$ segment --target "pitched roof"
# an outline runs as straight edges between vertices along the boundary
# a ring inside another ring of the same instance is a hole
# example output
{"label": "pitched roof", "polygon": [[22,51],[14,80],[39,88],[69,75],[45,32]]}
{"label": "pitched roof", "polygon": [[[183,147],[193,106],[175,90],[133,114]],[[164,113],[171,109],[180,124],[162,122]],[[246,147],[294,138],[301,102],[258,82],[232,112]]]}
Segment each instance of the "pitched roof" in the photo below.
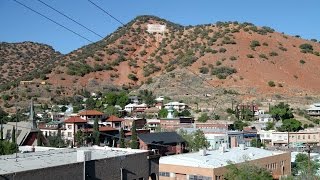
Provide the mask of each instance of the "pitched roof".
{"label": "pitched roof", "polygon": [[147,144],[151,144],[154,143],[159,144],[163,144],[180,143],[185,142],[185,141],[180,135],[175,132],[161,132],[157,133],[153,133],[143,134],[138,134],[138,137],[139,139]]}
{"label": "pitched roof", "polygon": [[81,116],[94,115],[103,115],[103,113],[99,111],[95,110],[86,110],[84,111],[83,111],[77,114]]}
{"label": "pitched roof", "polygon": [[118,117],[113,115],[111,115],[107,120],[107,121],[112,122],[117,122],[124,121],[124,119]]}
{"label": "pitched roof", "polygon": [[86,123],[87,121],[83,119],[78,116],[74,116],[76,117],[71,117],[65,120],[64,122],[67,123]]}

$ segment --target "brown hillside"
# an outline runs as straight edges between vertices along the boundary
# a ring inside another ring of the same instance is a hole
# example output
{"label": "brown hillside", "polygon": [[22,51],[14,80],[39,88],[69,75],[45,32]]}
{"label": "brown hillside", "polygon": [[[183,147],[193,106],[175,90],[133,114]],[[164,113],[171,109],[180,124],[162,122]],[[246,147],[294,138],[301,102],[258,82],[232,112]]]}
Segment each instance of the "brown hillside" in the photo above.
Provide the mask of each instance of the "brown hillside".
{"label": "brown hillside", "polygon": [[17,79],[24,80],[31,80],[35,77],[40,77],[41,73],[38,73],[42,70],[47,69],[48,65],[53,63],[60,54],[61,53],[57,52],[51,47],[47,45],[32,42],[12,43],[8,43],[2,42],[0,45],[0,65],[1,63],[0,70],[0,86],[5,87],[3,86]]}
{"label": "brown hillside", "polygon": [[[81,48],[65,56],[47,77],[49,85],[44,88],[51,89],[59,89],[59,91],[49,91],[57,94],[71,95],[81,88],[101,89],[110,84],[125,87],[137,87],[145,83],[149,83],[152,90],[175,86],[178,93],[180,88],[174,85],[178,80],[174,78],[164,84],[155,86],[152,82],[161,81],[164,74],[174,74],[176,69],[183,69],[189,72],[194,76],[201,76],[204,83],[209,84],[211,88],[216,87],[235,90],[244,96],[255,96],[275,94],[284,94],[290,96],[320,93],[320,59],[319,55],[320,47],[319,43],[278,33],[268,27],[257,27],[249,23],[230,22],[195,26],[184,27],[153,16],[140,16],[104,39],[100,41]],[[146,30],[148,24],[165,24],[168,30],[163,34],[149,34]],[[202,89],[201,84],[189,88]],[[182,86],[192,86],[192,82]]]}

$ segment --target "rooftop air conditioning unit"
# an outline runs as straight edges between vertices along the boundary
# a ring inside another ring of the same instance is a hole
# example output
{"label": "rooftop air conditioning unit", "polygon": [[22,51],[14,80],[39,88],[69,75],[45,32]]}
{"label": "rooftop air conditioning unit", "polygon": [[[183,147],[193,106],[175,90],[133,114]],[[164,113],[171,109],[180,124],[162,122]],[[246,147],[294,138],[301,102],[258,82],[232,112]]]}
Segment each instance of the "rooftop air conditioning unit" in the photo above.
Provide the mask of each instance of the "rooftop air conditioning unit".
{"label": "rooftop air conditioning unit", "polygon": [[85,150],[77,150],[77,162],[84,162],[84,160],[86,161],[90,161],[91,159],[91,151]]}

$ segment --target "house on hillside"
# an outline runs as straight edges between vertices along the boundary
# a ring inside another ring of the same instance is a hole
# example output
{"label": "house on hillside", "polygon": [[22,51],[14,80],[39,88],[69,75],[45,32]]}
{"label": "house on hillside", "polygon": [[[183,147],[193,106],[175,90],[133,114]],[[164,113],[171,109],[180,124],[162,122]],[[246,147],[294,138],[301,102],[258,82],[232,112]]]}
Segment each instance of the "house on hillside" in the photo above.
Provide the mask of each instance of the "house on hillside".
{"label": "house on hillside", "polygon": [[125,120],[116,116],[112,115],[109,117],[108,117],[106,122],[112,127],[116,129],[118,129],[123,128],[124,124],[123,123]]}
{"label": "house on hillside", "polygon": [[320,103],[316,103],[311,105],[310,106],[308,109],[306,109],[308,115],[313,116],[320,116]]}
{"label": "house on hillside", "polygon": [[74,144],[76,140],[75,138],[75,134],[76,134],[78,130],[81,130],[85,128],[87,123],[87,120],[83,119],[78,116],[76,117],[71,117],[67,119],[64,121],[65,125],[65,127],[64,136],[65,140],[72,142],[72,144]]}
{"label": "house on hillside", "polygon": [[173,108],[175,110],[180,111],[178,112],[182,111],[187,108],[187,105],[185,103],[175,102],[170,102],[166,104],[165,103],[164,108],[167,109]]}
{"label": "house on hillside", "polygon": [[160,132],[158,133],[138,134],[139,143],[140,145],[140,149],[149,150],[156,149],[158,150],[160,155],[167,155],[184,153],[185,151],[186,142],[180,135],[175,132]]}
{"label": "house on hillside", "polygon": [[101,112],[96,110],[85,110],[80,112],[79,111],[78,115],[81,118],[85,120],[88,120],[86,121],[90,124],[94,124],[93,123],[96,118],[101,123],[104,119],[105,118],[104,113]]}

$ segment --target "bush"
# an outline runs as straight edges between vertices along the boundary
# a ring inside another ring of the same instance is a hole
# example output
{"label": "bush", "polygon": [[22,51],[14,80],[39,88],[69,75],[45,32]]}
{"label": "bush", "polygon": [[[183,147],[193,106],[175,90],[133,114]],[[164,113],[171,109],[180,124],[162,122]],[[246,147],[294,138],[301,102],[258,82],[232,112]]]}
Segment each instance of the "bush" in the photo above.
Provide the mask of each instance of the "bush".
{"label": "bush", "polygon": [[232,68],[224,66],[222,67],[217,67],[213,68],[211,73],[212,75],[216,75],[219,79],[226,79],[226,77],[237,72],[238,71],[234,68]]}
{"label": "bush", "polygon": [[270,87],[275,87],[276,86],[274,82],[275,81],[269,81],[268,84]]}
{"label": "bush", "polygon": [[144,50],[143,50],[139,53],[141,57],[142,56],[143,56],[147,54],[148,53]]}
{"label": "bush", "polygon": [[249,58],[253,58],[255,57],[251,54],[247,54],[247,57]]}
{"label": "bush", "polygon": [[305,43],[306,44],[302,44],[298,47],[301,49],[301,52],[306,53],[312,53],[313,51],[313,46],[309,44]]}
{"label": "bush", "polygon": [[260,46],[260,45],[259,41],[255,40],[253,40],[252,42],[251,40],[250,47],[253,49],[258,46]]}
{"label": "bush", "polygon": [[199,67],[199,72],[203,74],[208,74],[209,70],[207,67],[201,67],[200,69]]}
{"label": "bush", "polygon": [[224,48],[220,48],[219,51],[221,53],[225,53],[227,50]]}
{"label": "bush", "polygon": [[273,51],[268,54],[271,56],[278,56],[278,53]]}
{"label": "bush", "polygon": [[131,74],[129,74],[128,77],[130,80],[137,81],[139,79],[135,76],[137,75]]}
{"label": "bush", "polygon": [[222,64],[221,61],[217,61],[216,64],[216,66],[220,66]]}
{"label": "bush", "polygon": [[259,57],[264,59],[268,59],[268,57],[264,54],[260,54]]}
{"label": "bush", "polygon": [[302,65],[306,63],[305,61],[301,59],[300,61],[299,61]]}
{"label": "bush", "polygon": [[234,56],[231,56],[229,59],[232,61],[234,61],[238,59]]}

